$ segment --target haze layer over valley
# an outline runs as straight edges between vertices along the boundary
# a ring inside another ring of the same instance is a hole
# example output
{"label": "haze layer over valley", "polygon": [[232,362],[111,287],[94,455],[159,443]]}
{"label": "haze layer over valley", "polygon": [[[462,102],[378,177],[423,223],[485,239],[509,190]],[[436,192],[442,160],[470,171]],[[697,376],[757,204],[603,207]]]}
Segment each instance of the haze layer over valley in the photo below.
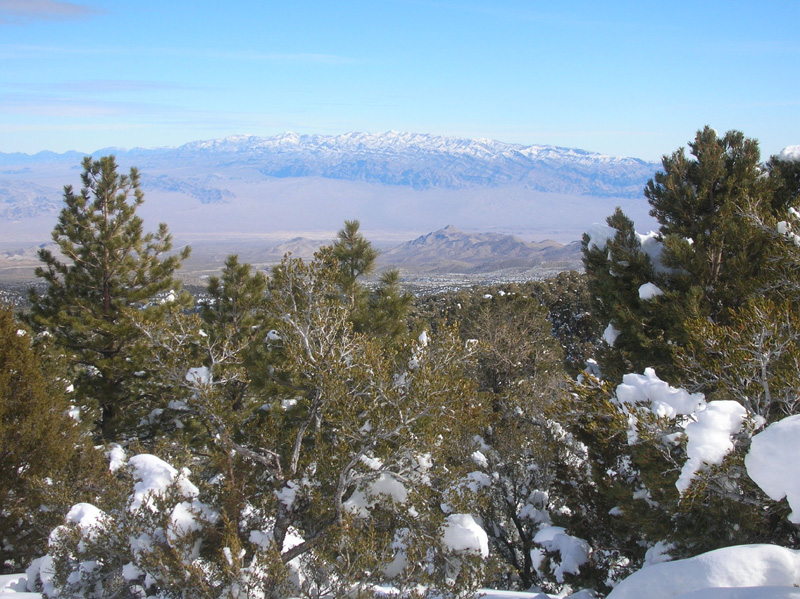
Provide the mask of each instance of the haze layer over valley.
{"label": "haze layer over valley", "polygon": [[[564,244],[578,240],[583,232],[620,206],[636,220],[640,230],[650,227],[647,204],[641,190],[659,166],[654,163],[550,146],[526,146],[490,141],[390,132],[382,134],[353,133],[336,136],[286,134],[274,137],[235,136],[217,140],[192,142],[176,148],[122,150],[113,147],[96,151],[92,156],[115,154],[121,169],[139,168],[146,197],[140,212],[147,231],[166,221],[178,244],[192,244],[199,271],[236,251],[256,262],[269,261],[286,249],[311,248],[330,241],[345,219],[359,219],[365,234],[384,251],[449,225],[464,232],[515,235],[525,242],[551,240]],[[79,190],[80,152],[0,155],[0,236],[4,252],[23,253],[24,248],[47,242],[61,206],[62,186],[69,184]],[[473,257],[454,265],[455,271],[484,268]],[[505,250],[483,244],[484,264],[493,262],[492,253]],[[420,266],[420,258],[398,257],[395,263]],[[430,271],[442,270],[428,260],[424,268]],[[443,255],[444,261],[458,261],[457,256]]]}

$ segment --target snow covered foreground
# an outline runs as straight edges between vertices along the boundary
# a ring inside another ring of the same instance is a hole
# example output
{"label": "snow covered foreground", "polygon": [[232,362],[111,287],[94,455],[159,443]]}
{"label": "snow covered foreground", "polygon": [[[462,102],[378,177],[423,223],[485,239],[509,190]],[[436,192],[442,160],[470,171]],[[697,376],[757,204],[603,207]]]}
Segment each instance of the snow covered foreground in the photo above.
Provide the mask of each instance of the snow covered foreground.
{"label": "snow covered foreground", "polygon": [[800,551],[772,545],[745,545],[718,549],[692,558],[657,564],[644,568],[624,580],[613,590],[608,599],[716,599],[774,599],[800,596]]}
{"label": "snow covered foreground", "polygon": [[[24,574],[9,575],[0,576],[0,599],[43,599],[41,593],[27,592],[27,580]],[[485,599],[549,599],[554,596],[543,594],[506,591],[498,591],[485,589],[480,591],[476,596]]]}
{"label": "snow covered foreground", "polygon": [[[646,567],[626,579],[613,590],[607,599],[800,599],[800,552],[772,545],[746,545],[720,549],[688,559],[665,562]],[[0,576],[0,599],[42,599],[42,594],[27,592],[27,583],[25,575]],[[543,594],[483,589],[475,596],[487,599],[549,599],[556,596]],[[583,591],[571,596],[575,599],[589,599],[593,594]]]}
{"label": "snow covered foreground", "polygon": [[[609,599],[800,599],[800,551],[785,548],[773,545],[745,545],[719,549],[692,558],[661,563],[645,567],[620,583],[609,595]],[[28,592],[25,575],[0,576],[0,599],[43,599],[41,594]],[[555,596],[542,594],[492,590],[484,589],[475,596],[487,599],[548,599]],[[586,591],[570,596],[576,599],[588,599],[594,596]]]}
{"label": "snow covered foreground", "polygon": [[[726,547],[687,559],[650,564],[619,583],[607,599],[800,599],[800,551],[774,545],[761,544]],[[634,406],[665,418],[680,418],[685,424],[688,457],[677,486],[682,493],[681,481],[688,485],[697,471],[722,460],[731,449],[731,437],[738,432],[745,417],[740,405],[732,401],[706,402],[704,396],[672,388],[647,368],[644,375],[626,375],[616,391],[617,404],[630,412],[629,442],[637,436]],[[800,471],[796,458],[800,451],[800,415],[794,415],[769,425],[753,436],[745,464],[748,476],[775,501],[786,500],[793,511],[788,520],[800,524]],[[127,465],[132,471],[135,482],[131,499],[133,508],[147,504],[173,484],[177,484],[180,493],[186,501],[179,503],[171,515],[171,520],[178,528],[190,530],[197,526],[192,514],[207,507],[197,501],[198,489],[188,480],[189,470],[179,471],[155,456],[144,454],[126,458],[121,448],[114,446],[108,454],[112,471]],[[569,536],[564,529],[547,525],[538,532],[537,540],[546,550],[560,553],[563,559],[552,566],[574,574],[591,557],[591,548],[584,542]],[[475,519],[467,514],[451,514],[442,532],[445,543],[457,550],[474,551],[485,558],[489,552],[486,534]],[[44,595],[34,592],[37,580],[47,588],[49,579],[39,559],[25,574],[0,576],[0,599],[43,599]],[[102,512],[88,504],[76,504],[65,519],[79,525],[89,534]],[[555,599],[553,595],[483,589],[475,595],[488,599]],[[569,596],[573,599],[591,599],[596,596],[588,589]],[[387,598],[397,597],[392,588],[381,588]],[[390,491],[397,492],[396,485],[383,482]]]}

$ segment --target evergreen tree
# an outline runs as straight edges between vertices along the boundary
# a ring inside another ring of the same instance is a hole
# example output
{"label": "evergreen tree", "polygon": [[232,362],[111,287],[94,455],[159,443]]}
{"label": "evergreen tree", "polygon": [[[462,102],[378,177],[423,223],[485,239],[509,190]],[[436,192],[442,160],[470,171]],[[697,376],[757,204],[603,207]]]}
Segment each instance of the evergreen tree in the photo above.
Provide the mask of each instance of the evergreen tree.
{"label": "evergreen tree", "polygon": [[76,456],[81,431],[77,422],[69,416],[65,381],[47,377],[42,371],[40,361],[31,347],[31,336],[15,319],[10,308],[0,305],[0,568],[22,569],[34,557],[41,554],[46,544],[49,528],[58,523],[61,514],[51,512],[50,502],[68,483],[59,479],[67,476],[70,460]]}
{"label": "evergreen tree", "polygon": [[411,294],[401,289],[399,271],[391,269],[381,273],[377,287],[369,294],[365,308],[361,313],[354,314],[353,320],[355,329],[360,332],[364,332],[390,345],[400,342],[409,332],[408,319],[413,299]]}
{"label": "evergreen tree", "polygon": [[[386,578],[385,569],[394,568],[394,584],[441,583],[448,577],[456,579],[456,589],[477,583],[469,577],[482,569],[482,559],[456,555],[441,542],[441,530],[448,515],[440,506],[463,472],[464,452],[486,409],[464,373],[470,359],[469,352],[450,330],[416,343],[406,335],[395,347],[352,328],[350,303],[341,295],[338,262],[325,247],[308,263],[288,257],[272,270],[263,310],[273,330],[256,336],[253,345],[263,344],[265,352],[251,370],[268,372],[269,384],[253,381],[248,392],[259,401],[242,401],[241,409],[231,410],[226,373],[239,367],[236,354],[217,342],[218,321],[199,334],[194,315],[179,315],[186,325],[147,331],[157,349],[153,357],[185,392],[172,408],[186,427],[195,418],[208,432],[196,459],[212,480],[213,503],[228,531],[227,547],[242,547],[251,555],[258,551],[251,531],[262,531],[274,565],[302,562],[304,571],[315,573],[304,581],[309,595],[327,587],[335,597]],[[190,344],[208,351],[209,376],[185,376],[195,354]],[[456,498],[446,498],[451,507],[468,509]],[[447,571],[459,560],[464,560],[460,573]]]}
{"label": "evergreen tree", "polygon": [[552,488],[557,445],[548,429],[544,415],[565,381],[561,348],[552,336],[546,308],[534,297],[515,293],[485,297],[480,293],[472,292],[479,303],[465,315],[461,333],[476,353],[475,366],[471,374],[492,407],[492,414],[483,422],[474,452],[470,457],[470,466],[485,476],[478,505],[484,528],[505,572],[504,580],[495,582],[509,588],[527,589],[534,585],[541,586],[549,578],[533,561],[534,539],[540,527],[549,523],[548,509],[552,506],[547,494]]}
{"label": "evergreen tree", "polygon": [[633,223],[619,208],[607,220],[608,225],[615,234],[604,243],[599,243],[585,235],[583,241],[584,263],[588,276],[588,288],[591,308],[597,321],[607,325],[598,357],[605,375],[613,380],[627,372],[640,371],[649,366],[654,366],[660,371],[670,363],[670,356],[664,335],[666,326],[658,326],[658,311],[654,309],[654,301],[641,299],[639,291],[641,286],[656,279],[656,273],[651,259],[642,247],[641,241],[634,229]]}
{"label": "evergreen tree", "polygon": [[254,272],[249,264],[239,262],[236,254],[227,258],[221,277],[213,277],[209,280],[208,289],[209,299],[204,303],[201,314],[206,326],[206,332],[213,342],[215,351],[206,353],[207,361],[216,356],[216,362],[208,363],[215,378],[226,381],[225,390],[230,408],[237,410],[241,409],[256,370],[256,365],[263,356],[264,338],[267,334],[266,304],[267,276],[261,272]]}
{"label": "evergreen tree", "polygon": [[695,388],[703,391],[708,399],[734,399],[744,406],[750,414],[759,416],[771,422],[800,412],[800,313],[797,307],[788,303],[778,304],[766,298],[755,298],[740,309],[732,310],[729,325],[721,325],[702,319],[688,323],[689,343],[676,349],[677,362],[689,383]]}
{"label": "evergreen tree", "polygon": [[[571,271],[560,273],[554,277],[538,282],[527,283],[525,287],[547,307],[554,337],[561,345],[563,349],[567,374],[576,375],[585,369],[587,360],[593,357],[600,333],[597,323],[590,310],[590,296],[588,290],[588,279],[584,273]],[[523,288],[519,291],[523,294],[527,290]]]}
{"label": "evergreen tree", "polygon": [[[634,562],[643,558],[640,542],[672,541],[674,556],[687,555],[734,543],[797,542],[781,522],[781,508],[770,504],[745,475],[742,461],[755,423],[777,419],[798,410],[797,312],[792,255],[800,238],[793,238],[791,206],[798,198],[800,168],[774,158],[766,165],[761,165],[757,142],[734,130],[721,137],[706,126],[689,145],[691,157],[682,148],[662,160],[663,168],[644,189],[660,226],[656,237],[635,234],[632,223],[619,211],[609,219],[609,239],[585,236],[583,247],[593,313],[613,327],[604,338],[609,342],[599,356],[606,384],[587,378],[554,417],[587,447],[592,468],[591,484],[577,485],[586,514],[571,529],[608,555],[621,554]],[[626,372],[639,372],[652,365],[663,379],[704,393],[707,400],[738,400],[752,419],[732,440],[734,448],[721,464],[698,473],[688,489],[677,492],[678,465],[686,461],[685,420],[653,416],[646,406],[622,405],[611,390]],[[624,518],[608,518],[611,507]]]}
{"label": "evergreen tree", "polygon": [[[89,156],[83,160],[82,189],[77,195],[69,185],[64,188],[64,207],[52,234],[59,251],[40,250],[39,257],[45,266],[37,268],[36,275],[47,283],[46,293],[40,297],[32,290],[30,322],[36,330],[49,332],[68,353],[78,369],[75,385],[80,402],[99,408],[98,423],[103,439],[112,439],[120,430],[121,423],[130,416],[129,409],[146,395],[137,379],[147,372],[146,357],[136,343],[140,338],[130,313],[140,311],[138,317],[158,320],[167,308],[156,301],[156,295],[180,288],[173,275],[189,255],[189,248],[165,258],[173,245],[166,224],[161,224],[156,233],[143,234],[142,219],[136,216],[136,210],[144,201],[138,171],[132,168],[128,175],[118,174],[114,156],[108,156],[94,162]],[[177,297],[183,303],[189,302],[187,294]]]}
{"label": "evergreen tree", "polygon": [[358,282],[359,277],[371,274],[374,270],[377,257],[379,253],[365,237],[359,232],[360,224],[358,220],[346,220],[342,229],[337,234],[337,239],[333,246],[333,256],[339,263],[342,290],[349,299],[351,306],[356,306],[363,298],[363,291]]}
{"label": "evergreen tree", "polygon": [[[594,310],[600,320],[611,324],[618,334],[611,350],[600,353],[600,360],[605,372],[614,377],[652,365],[669,380],[679,377],[672,355],[674,348],[688,342],[687,322],[706,318],[718,324],[727,324],[732,310],[743,306],[749,299],[769,286],[770,238],[756,221],[765,218],[774,222],[775,214],[786,209],[785,204],[792,195],[790,178],[782,167],[773,166],[774,177],[761,163],[757,142],[736,131],[730,131],[722,137],[706,126],[689,145],[691,157],[682,148],[662,160],[663,170],[648,182],[644,192],[652,207],[651,214],[660,222],[657,239],[648,239],[649,248],[642,247],[643,238],[634,232],[632,223],[618,210],[608,221],[616,233],[606,243],[591,243],[588,237],[584,240],[584,258]],[[641,295],[641,286],[648,283],[654,284],[657,294]]]}
{"label": "evergreen tree", "polygon": [[789,156],[780,155],[772,156],[766,167],[769,174],[769,180],[772,186],[772,202],[771,207],[774,214],[778,215],[790,207],[796,207],[800,201],[800,160]]}
{"label": "evergreen tree", "polygon": [[743,214],[748,208],[761,212],[773,212],[772,195],[765,177],[756,140],[745,138],[741,132],[731,131],[721,138],[710,126],[697,133],[695,140],[688,145],[695,160],[688,159],[683,148],[662,160],[664,169],[648,182],[645,193],[652,207],[651,213],[660,223],[659,232],[665,247],[663,260],[666,266],[672,268],[668,277],[670,289],[677,291],[683,300],[678,308],[683,313],[724,321],[730,308],[739,306],[756,292],[762,283],[761,272],[765,263],[766,239]]}
{"label": "evergreen tree", "polygon": [[792,302],[796,305],[800,299],[800,161],[796,157],[779,155],[772,157],[766,166],[772,190],[772,213],[748,211],[747,216],[765,235],[769,240],[769,256],[766,267],[768,283],[764,290],[775,297],[777,302]]}
{"label": "evergreen tree", "polygon": [[355,331],[367,333],[390,345],[398,341],[408,330],[407,320],[413,296],[401,289],[399,272],[395,269],[389,269],[381,274],[378,285],[371,291],[362,283],[360,279],[373,273],[379,252],[359,231],[360,225],[357,220],[345,221],[344,227],[337,233],[337,240],[331,247],[332,255],[339,267],[339,287],[348,301],[350,309],[350,319]]}

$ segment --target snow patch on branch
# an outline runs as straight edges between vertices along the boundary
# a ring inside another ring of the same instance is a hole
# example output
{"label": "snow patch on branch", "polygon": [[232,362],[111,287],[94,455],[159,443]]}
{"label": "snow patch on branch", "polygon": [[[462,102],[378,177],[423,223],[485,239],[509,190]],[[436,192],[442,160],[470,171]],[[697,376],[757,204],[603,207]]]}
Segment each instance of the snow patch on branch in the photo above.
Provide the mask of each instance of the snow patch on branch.
{"label": "snow patch on branch", "polygon": [[652,283],[645,283],[639,287],[638,292],[639,298],[644,301],[650,300],[662,295],[664,293],[659,287]]}
{"label": "snow patch on branch", "polygon": [[611,347],[613,347],[620,333],[613,325],[612,323],[609,323],[605,329],[602,335],[602,339]]}
{"label": "snow patch on branch", "polygon": [[446,547],[455,552],[467,552],[476,553],[485,559],[489,556],[488,536],[471,514],[450,514],[447,518],[443,528],[443,542]]}
{"label": "snow patch on branch", "polygon": [[588,246],[589,250],[596,248],[601,249],[605,248],[609,240],[613,239],[617,232],[616,229],[607,225],[599,223],[594,223],[585,234],[589,237]]}
{"label": "snow patch on branch", "polygon": [[800,453],[800,415],[793,415],[770,425],[752,438],[750,450],[745,458],[745,465],[749,476],[772,500],[779,501],[786,498],[793,511],[787,518],[794,524],[800,524],[800,470],[798,470],[797,457]]}
{"label": "snow patch on branch", "polygon": [[740,431],[747,416],[746,409],[736,401],[730,400],[719,400],[707,404],[704,410],[698,411],[696,415],[697,420],[688,424],[686,428],[686,434],[688,438],[687,451],[688,460],[684,464],[676,486],[681,495],[685,493],[696,473],[706,468],[710,465],[720,465],[724,458],[734,447],[732,437]]}
{"label": "snow patch on branch", "polygon": [[[719,465],[734,446],[732,437],[740,432],[748,413],[740,403],[730,400],[721,400],[707,403],[702,393],[690,393],[684,389],[673,387],[657,377],[654,369],[648,367],[643,374],[624,374],[623,383],[616,388],[616,400],[629,418],[628,442],[632,444],[638,441],[636,409],[646,409],[659,418],[674,420],[676,425],[685,427],[684,433],[687,438],[687,460],[675,485],[681,494],[685,493],[697,473],[713,465]],[[665,443],[674,443],[676,434],[664,437]]]}
{"label": "snow patch on branch", "polygon": [[[551,563],[551,570],[559,583],[563,583],[565,574],[578,574],[581,566],[585,565],[589,560],[591,549],[588,543],[584,540],[567,534],[563,527],[553,526],[547,526],[538,531],[533,540],[537,544],[543,547],[545,551],[558,553],[560,559]],[[540,549],[532,549],[531,554],[532,560],[540,565],[543,563],[544,557]]]}
{"label": "snow patch on branch", "polygon": [[136,480],[134,487],[133,499],[130,506],[132,511],[144,505],[151,509],[156,509],[151,498],[155,495],[164,494],[173,483],[177,483],[179,492],[185,497],[193,498],[198,496],[199,490],[188,478],[189,471],[184,469],[180,472],[162,459],[150,454],[141,454],[131,458],[128,463]]}
{"label": "snow patch on branch", "polygon": [[778,156],[779,160],[787,162],[800,162],[800,145],[791,145],[793,146],[788,146],[781,150]]}
{"label": "snow patch on branch", "polygon": [[624,404],[632,404],[650,403],[650,408],[653,414],[659,417],[674,418],[679,415],[691,415],[697,411],[705,405],[705,396],[701,393],[690,393],[683,389],[675,388],[658,378],[653,368],[646,368],[643,375],[630,373],[623,376],[623,383],[617,387],[616,394],[618,401]]}

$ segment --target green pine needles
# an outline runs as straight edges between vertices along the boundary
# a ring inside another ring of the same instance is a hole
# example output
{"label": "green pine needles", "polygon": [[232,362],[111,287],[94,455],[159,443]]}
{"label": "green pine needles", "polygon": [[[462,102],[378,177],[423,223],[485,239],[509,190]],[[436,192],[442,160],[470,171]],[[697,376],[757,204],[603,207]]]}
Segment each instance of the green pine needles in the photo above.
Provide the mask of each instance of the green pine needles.
{"label": "green pine needles", "polygon": [[[161,224],[156,233],[143,234],[143,222],[135,213],[144,200],[138,171],[132,167],[128,175],[118,174],[114,156],[108,156],[95,161],[88,157],[83,160],[82,189],[76,194],[70,185],[64,188],[64,207],[52,234],[57,250],[41,249],[38,255],[44,266],[36,269],[36,276],[46,281],[47,289],[42,297],[31,291],[32,310],[29,323],[37,330],[50,332],[64,349],[68,350],[76,372],[76,392],[81,401],[95,410],[100,435],[107,440],[115,438],[123,421],[133,416],[134,407],[145,392],[135,381],[147,370],[144,352],[136,345],[140,336],[133,324],[132,311],[141,312],[136,317],[158,320],[167,308],[156,300],[160,294],[179,290],[179,284],[172,276],[190,254],[188,246],[176,254],[166,256],[172,248],[172,240],[165,224]],[[175,296],[181,302],[186,303],[187,297]]]}

